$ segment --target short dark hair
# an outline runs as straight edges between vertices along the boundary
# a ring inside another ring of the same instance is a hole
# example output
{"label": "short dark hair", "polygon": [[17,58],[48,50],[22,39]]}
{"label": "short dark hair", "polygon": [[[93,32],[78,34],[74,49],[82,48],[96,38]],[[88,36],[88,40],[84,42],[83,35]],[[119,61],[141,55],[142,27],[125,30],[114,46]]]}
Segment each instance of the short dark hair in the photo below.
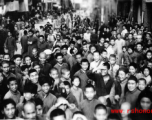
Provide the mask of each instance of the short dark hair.
{"label": "short dark hair", "polygon": [[30,69],[28,73],[29,75],[34,72],[36,72],[36,73],[38,72],[34,69]]}
{"label": "short dark hair", "polygon": [[64,116],[66,119],[66,115],[64,111],[60,109],[56,109],[52,111],[50,115],[50,119],[53,120],[54,117],[60,116]]}
{"label": "short dark hair", "polygon": [[130,63],[129,66],[129,67],[133,66],[136,70],[137,68],[137,64],[135,63]]}
{"label": "short dark hair", "polygon": [[74,112],[72,117],[73,117],[78,114],[83,115],[84,115],[81,111],[78,111]]}
{"label": "short dark hair", "polygon": [[108,117],[109,119],[120,120],[120,118],[118,114],[110,114]]}
{"label": "short dark hair", "polygon": [[82,56],[82,54],[83,53],[79,52],[75,54],[77,55],[75,56],[79,55]]}
{"label": "short dark hair", "polygon": [[144,81],[146,85],[147,83],[146,79],[142,78],[141,77],[138,81],[139,84],[139,81]]}
{"label": "short dark hair", "polygon": [[87,88],[92,88],[95,92],[95,87],[91,84],[87,84],[85,87],[85,92]]}
{"label": "short dark hair", "polygon": [[48,83],[49,86],[51,86],[54,80],[52,77],[42,76],[40,77],[39,78],[39,82],[41,86],[45,84],[46,83]]}
{"label": "short dark hair", "polygon": [[14,77],[10,77],[7,81],[7,85],[9,85],[11,81],[16,81],[17,83],[17,79]]}
{"label": "short dark hair", "polygon": [[143,43],[140,42],[136,44],[136,46],[139,45],[143,46]]}
{"label": "short dark hair", "polygon": [[89,66],[89,61],[86,59],[82,59],[81,61],[81,65],[83,62],[87,62]]}
{"label": "short dark hair", "polygon": [[6,55],[11,56],[7,53],[5,53],[4,56]]}
{"label": "short dark hair", "polygon": [[92,54],[98,53],[100,56],[100,52],[98,51],[96,51]]}
{"label": "short dark hair", "polygon": [[71,81],[72,83],[76,78],[79,79],[81,85],[81,80],[79,76],[74,76]]}
{"label": "short dark hair", "polygon": [[27,65],[22,65],[21,67],[21,71],[24,71],[29,68]]}
{"label": "short dark hair", "polygon": [[137,84],[138,81],[136,77],[132,75],[128,78],[128,81],[132,80],[136,82]]}
{"label": "short dark hair", "polygon": [[53,71],[57,71],[58,73],[58,69],[54,67],[55,68],[50,69],[50,73]]}
{"label": "short dark hair", "polygon": [[22,55],[18,54],[14,55],[13,59],[14,57],[14,60],[18,58],[22,59]]}
{"label": "short dark hair", "polygon": [[3,61],[1,64],[2,67],[4,64],[8,64],[10,67],[10,63],[7,61]]}
{"label": "short dark hair", "polygon": [[58,56],[62,56],[63,58],[63,54],[61,53],[57,53],[55,56],[56,60]]}
{"label": "short dark hair", "polygon": [[106,111],[107,114],[107,109],[105,105],[101,104],[99,104],[95,106],[94,112],[95,114],[97,110],[102,109]]}
{"label": "short dark hair", "polygon": [[61,45],[61,50],[64,49],[68,49],[68,46],[67,45],[63,45],[62,47]]}
{"label": "short dark hair", "polygon": [[10,104],[14,105],[15,109],[16,108],[16,104],[14,100],[12,99],[4,99],[2,102],[2,109],[3,111],[5,107],[6,108],[8,104]]}
{"label": "short dark hair", "polygon": [[24,30],[24,35],[27,35],[27,30]]}
{"label": "short dark hair", "polygon": [[103,65],[104,66],[106,66],[109,71],[110,68],[110,64],[108,62],[104,62]]}
{"label": "short dark hair", "polygon": [[24,62],[26,58],[29,57],[30,59],[32,58],[28,55],[27,54],[24,58]]}
{"label": "short dark hair", "polygon": [[36,98],[35,101],[35,105],[38,106],[39,105],[43,106],[43,102],[40,98]]}
{"label": "short dark hair", "polygon": [[75,44],[75,41],[70,41],[69,44]]}
{"label": "short dark hair", "polygon": [[134,47],[131,45],[127,47],[129,48],[127,49],[132,49],[130,50],[134,51]]}
{"label": "short dark hair", "polygon": [[101,53],[102,54],[104,52],[108,53],[107,52],[106,50],[102,50]]}
{"label": "short dark hair", "polygon": [[70,86],[68,87],[71,88],[71,84],[67,81],[65,81],[62,83],[66,86]]}
{"label": "short dark hair", "polygon": [[40,38],[40,37],[44,38],[44,36],[42,35],[37,36]]}
{"label": "short dark hair", "polygon": [[37,85],[30,82],[28,83],[26,83],[24,87],[23,93],[27,93],[36,94],[37,92],[38,85],[37,87]]}
{"label": "short dark hair", "polygon": [[109,58],[111,57],[116,59],[116,55],[115,54],[111,54]]}
{"label": "short dark hair", "polygon": [[41,65],[37,62],[33,62],[33,65],[31,66],[36,67],[34,66],[39,66]]}

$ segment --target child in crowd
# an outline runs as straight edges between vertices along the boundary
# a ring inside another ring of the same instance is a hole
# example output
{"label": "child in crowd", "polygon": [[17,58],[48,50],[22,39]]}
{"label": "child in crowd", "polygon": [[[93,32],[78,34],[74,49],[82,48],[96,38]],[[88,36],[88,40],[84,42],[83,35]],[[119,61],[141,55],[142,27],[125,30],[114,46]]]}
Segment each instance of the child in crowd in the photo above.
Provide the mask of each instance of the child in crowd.
{"label": "child in crowd", "polygon": [[25,64],[30,68],[28,69],[32,69],[32,62],[31,57],[27,55],[27,56],[24,57],[24,60]]}
{"label": "child in crowd", "polygon": [[72,81],[71,93],[74,95],[77,101],[78,105],[79,105],[84,98],[83,97],[83,92],[81,88],[79,87],[81,83],[80,80],[80,78],[76,76],[75,76]]}
{"label": "child in crowd", "polygon": [[36,114],[39,116],[43,116],[43,102],[40,98],[36,98],[35,100],[36,110]]}
{"label": "child in crowd", "polygon": [[17,105],[17,112],[19,117],[23,116],[22,115],[22,112],[24,104],[28,101],[35,100],[37,92],[37,85],[34,84],[30,82],[28,83],[24,86],[24,88],[23,95],[21,100],[20,101]]}
{"label": "child in crowd", "polygon": [[10,59],[11,59],[9,54],[4,54],[3,60],[6,61],[10,61]]}
{"label": "child in crowd", "polygon": [[90,66],[90,70],[92,70],[94,72],[98,72],[98,74],[101,70],[103,62],[100,60],[100,53],[97,51],[96,50],[93,54],[94,61],[92,62],[91,62]]}
{"label": "child in crowd", "polygon": [[51,95],[50,90],[53,79],[46,77],[40,77],[39,82],[41,86],[41,88],[42,88],[40,92],[38,92],[39,97],[42,99],[43,103],[43,114],[46,114],[48,112],[49,108],[53,106],[56,102],[57,98],[52,94]]}
{"label": "child in crowd", "polygon": [[151,74],[151,69],[148,67],[143,67],[142,70],[142,75],[145,80],[146,80],[147,86],[151,86],[152,81]]}
{"label": "child in crowd", "polygon": [[116,105],[117,108],[118,106],[118,105],[122,103],[124,97],[126,92],[126,87],[128,79],[127,74],[128,73],[127,69],[123,68],[122,68],[118,70],[118,74],[117,79],[115,82],[115,83],[111,89],[110,96],[111,103],[114,105]]}
{"label": "child in crowd", "polygon": [[138,89],[141,91],[145,90],[147,86],[147,83],[145,79],[144,78],[140,78],[138,81]]}
{"label": "child in crowd", "polygon": [[76,99],[74,95],[72,94],[71,89],[71,85],[68,81],[64,81],[63,84],[64,84],[64,88],[66,92],[66,99],[68,102],[76,105],[77,108],[78,106],[78,104]]}
{"label": "child in crowd", "polygon": [[41,89],[41,87],[39,83],[39,76],[36,70],[34,69],[29,70],[29,71],[28,75],[29,73],[29,78],[30,82],[31,82],[36,85],[37,85],[38,89],[37,90],[38,93]]}
{"label": "child in crowd", "polygon": [[55,57],[57,62],[57,63],[54,67],[58,69],[59,75],[60,77],[61,75],[61,71],[63,68],[67,68],[68,70],[68,64],[67,63],[63,63],[63,54],[61,53],[57,53]]}
{"label": "child in crowd", "polygon": [[47,57],[46,53],[45,52],[41,52],[39,55],[39,63],[42,74],[46,75],[47,77],[49,74],[49,72],[52,67],[53,66],[46,61]]}
{"label": "child in crowd", "polygon": [[21,70],[20,66],[22,61],[22,56],[20,55],[14,55],[14,59],[15,67],[15,73],[20,73],[21,75]]}
{"label": "child in crowd", "polygon": [[105,50],[104,49],[101,53],[101,60],[104,62],[108,62],[107,51]]}
{"label": "child in crowd", "polygon": [[36,63],[33,63],[32,67],[33,65],[33,70],[34,68],[37,72],[39,76],[44,76],[44,75],[41,70],[40,68],[40,64],[38,62],[34,62]]}
{"label": "child in crowd", "polygon": [[112,48],[110,45],[109,41],[105,41],[104,44],[105,49],[107,52],[107,57],[109,60],[109,56],[112,54],[115,54],[115,50],[114,52]]}
{"label": "child in crowd", "polygon": [[[2,119],[17,119],[15,112],[16,112],[16,103],[11,99],[5,99],[2,104],[2,110],[3,116],[0,117]],[[11,112],[8,112],[9,111]],[[18,117],[18,119],[19,119],[19,118]]]}
{"label": "child in crowd", "polygon": [[52,68],[50,71],[49,76],[53,78],[54,80],[54,82],[52,90],[56,91],[57,92],[59,88],[60,79],[59,76],[58,70],[56,68]]}
{"label": "child in crowd", "polygon": [[89,48],[89,52],[87,56],[88,61],[91,62],[95,59],[94,58],[93,56],[95,55],[93,55],[96,50],[96,46],[94,45],[90,45]]}
{"label": "child in crowd", "polygon": [[29,81],[29,77],[28,73],[29,71],[29,67],[26,65],[22,65],[24,66],[21,66],[22,80],[21,85],[21,92],[23,92],[23,87],[24,89],[25,83],[27,83]]}
{"label": "child in crowd", "polygon": [[120,64],[124,66],[125,67],[129,66],[129,65],[132,61],[132,60],[128,53],[127,48],[128,47],[124,46],[122,48],[122,54],[120,60]]}
{"label": "child in crowd", "polygon": [[110,68],[109,72],[110,76],[114,79],[116,78],[116,74],[119,69],[119,65],[116,64],[116,55],[112,54],[111,54],[109,58]]}
{"label": "child in crowd", "polygon": [[70,70],[66,68],[63,68],[61,71],[61,79],[60,77],[61,82],[68,81],[70,83],[71,83],[70,72]]}
{"label": "child in crowd", "polygon": [[86,85],[87,85],[89,79],[87,75],[87,71],[89,68],[89,63],[87,59],[83,59],[81,62],[81,69],[80,70],[76,72],[74,76],[78,76],[80,78],[81,82],[80,88],[83,90],[84,90]]}
{"label": "child in crowd", "polygon": [[38,62],[39,61],[38,52],[37,48],[33,48],[32,50],[32,54],[31,58],[33,62]]}
{"label": "child in crowd", "polygon": [[108,111],[105,105],[101,104],[99,104],[95,106],[94,115],[94,116],[96,119],[97,120],[107,120],[108,116]]}
{"label": "child in crowd", "polygon": [[88,120],[92,120],[94,117],[93,113],[94,113],[95,106],[100,103],[100,101],[94,98],[96,94],[96,92],[94,86],[90,84],[86,85],[84,93],[86,97],[86,99],[85,99],[81,102],[79,107],[80,109],[84,114],[87,118]]}
{"label": "child in crowd", "polygon": [[124,101],[127,102],[129,102],[131,104],[131,108],[134,109],[136,107],[136,103],[139,95],[140,93],[141,92],[137,89],[138,85],[138,82],[136,77],[132,75],[128,78],[127,85],[127,89],[128,89],[124,97]]}
{"label": "child in crowd", "polygon": [[143,76],[139,73],[138,72],[138,68],[136,63],[130,63],[129,68],[129,75],[133,75],[134,76],[138,79],[142,77]]}
{"label": "child in crowd", "polygon": [[120,116],[121,120],[130,120],[132,118],[130,117],[131,111],[131,104],[128,102],[124,102],[123,104],[122,102],[120,109],[124,111],[121,113],[120,112]]}
{"label": "child in crowd", "polygon": [[16,104],[18,104],[20,101],[21,94],[20,93],[18,90],[18,84],[16,78],[10,77],[12,78],[9,78],[7,82],[8,82],[7,87],[8,85],[9,91],[5,94],[4,99],[13,99]]}

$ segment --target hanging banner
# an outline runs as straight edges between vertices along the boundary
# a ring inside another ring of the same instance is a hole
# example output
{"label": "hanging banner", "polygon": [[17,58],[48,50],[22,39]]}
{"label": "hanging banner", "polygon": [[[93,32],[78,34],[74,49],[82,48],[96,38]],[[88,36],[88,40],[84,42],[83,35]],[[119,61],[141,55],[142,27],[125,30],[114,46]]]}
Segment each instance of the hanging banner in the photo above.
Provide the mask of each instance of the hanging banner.
{"label": "hanging banner", "polygon": [[15,1],[11,2],[7,2],[6,5],[6,12],[8,12],[11,11],[9,12],[15,11],[19,11],[19,1]]}

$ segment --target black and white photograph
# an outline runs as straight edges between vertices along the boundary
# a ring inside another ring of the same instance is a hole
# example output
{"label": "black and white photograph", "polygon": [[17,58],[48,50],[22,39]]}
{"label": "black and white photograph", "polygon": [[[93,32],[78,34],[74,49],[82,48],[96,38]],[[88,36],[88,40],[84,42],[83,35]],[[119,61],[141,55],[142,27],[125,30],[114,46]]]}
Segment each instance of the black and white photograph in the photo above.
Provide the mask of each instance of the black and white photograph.
{"label": "black and white photograph", "polygon": [[0,0],[0,120],[76,120],[152,120],[152,0]]}

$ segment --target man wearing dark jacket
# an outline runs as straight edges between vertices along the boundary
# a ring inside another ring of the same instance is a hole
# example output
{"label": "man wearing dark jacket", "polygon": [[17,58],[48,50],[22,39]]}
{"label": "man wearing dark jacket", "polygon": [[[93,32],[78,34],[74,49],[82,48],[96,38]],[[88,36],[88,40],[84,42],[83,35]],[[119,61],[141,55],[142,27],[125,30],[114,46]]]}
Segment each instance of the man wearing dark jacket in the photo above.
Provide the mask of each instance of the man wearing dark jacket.
{"label": "man wearing dark jacket", "polygon": [[28,51],[28,40],[27,31],[25,29],[24,34],[23,38],[22,36],[21,38],[22,52],[23,57]]}

